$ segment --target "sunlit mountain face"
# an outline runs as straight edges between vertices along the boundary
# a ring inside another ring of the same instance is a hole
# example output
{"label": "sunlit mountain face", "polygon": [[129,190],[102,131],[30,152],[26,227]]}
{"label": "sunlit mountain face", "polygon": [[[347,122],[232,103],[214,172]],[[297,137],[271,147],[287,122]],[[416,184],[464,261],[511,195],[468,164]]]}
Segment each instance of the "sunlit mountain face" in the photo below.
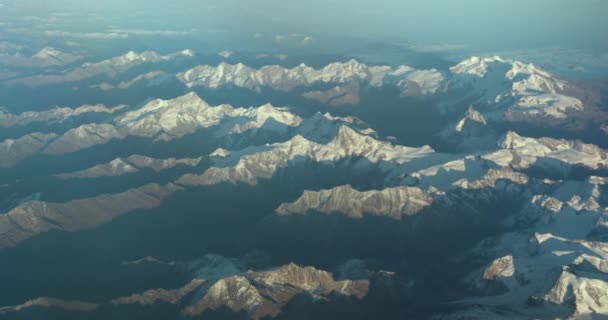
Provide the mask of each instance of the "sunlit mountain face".
{"label": "sunlit mountain face", "polygon": [[150,1],[0,0],[0,285],[0,319],[507,319],[608,319],[608,91],[607,2],[594,0],[484,1],[344,1]]}

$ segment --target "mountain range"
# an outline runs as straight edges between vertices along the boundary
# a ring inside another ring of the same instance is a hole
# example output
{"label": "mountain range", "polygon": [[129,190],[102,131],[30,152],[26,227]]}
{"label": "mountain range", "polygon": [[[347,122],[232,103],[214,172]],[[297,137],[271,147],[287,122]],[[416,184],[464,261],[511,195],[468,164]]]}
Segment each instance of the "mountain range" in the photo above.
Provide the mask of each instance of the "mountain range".
{"label": "mountain range", "polygon": [[[354,60],[332,63],[318,69],[302,64],[289,68],[276,65],[255,68],[240,64],[199,65],[174,75],[187,92],[170,98],[152,98],[140,103],[111,106],[100,104],[13,113],[4,108],[0,113],[0,193],[0,259],[7,268],[0,281],[23,289],[0,295],[0,316],[34,318],[50,310],[62,316],[75,314],[96,319],[151,314],[169,318],[226,317],[281,320],[308,309],[310,317],[346,314],[353,319],[404,317],[438,319],[586,319],[608,315],[608,151],[601,139],[606,115],[596,90],[558,77],[531,64],[494,57],[471,57],[445,70],[363,64]],[[441,117],[435,137],[415,146],[403,145],[384,128],[370,125],[372,117],[356,110],[375,89],[406,105],[418,100]],[[148,71],[120,85],[108,80],[135,67],[194,55],[188,50],[167,55],[132,52],[96,63],[87,63],[59,75],[20,79],[12,85],[39,86],[92,79],[111,82],[91,90],[131,92],[132,85],[169,77],[167,71]],[[236,88],[259,96],[272,91],[293,98],[294,103],[242,107],[206,102],[206,95]],[[32,257],[47,268],[40,270],[25,262]]]}

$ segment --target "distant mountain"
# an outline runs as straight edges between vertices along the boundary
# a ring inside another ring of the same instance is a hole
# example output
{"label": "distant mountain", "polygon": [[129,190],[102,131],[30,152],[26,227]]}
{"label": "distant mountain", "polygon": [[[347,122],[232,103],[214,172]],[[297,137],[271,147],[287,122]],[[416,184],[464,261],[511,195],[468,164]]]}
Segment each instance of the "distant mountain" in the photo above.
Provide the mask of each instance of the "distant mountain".
{"label": "distant mountain", "polygon": [[[207,65],[199,66],[177,75],[178,79],[190,88],[198,86],[209,88],[218,88],[229,85],[255,90],[266,88],[279,91],[288,92],[298,88],[303,89],[319,84],[345,84],[351,97],[340,102],[334,101],[335,104],[357,104],[359,94],[356,85],[368,85],[374,87],[386,85],[394,86],[400,89],[403,95],[415,96],[432,94],[440,90],[444,79],[443,75],[435,69],[427,70],[417,70],[407,66],[400,66],[396,68],[389,66],[370,66],[360,63],[354,59],[344,63],[338,62],[329,64],[318,70],[303,64],[293,68],[289,69],[276,65],[254,69],[241,63],[234,65],[222,63],[215,67]],[[304,94],[304,97],[321,101],[329,99],[321,97],[321,92],[312,91]],[[343,90],[336,86],[332,92],[324,93],[334,98]]]}
{"label": "distant mountain", "polygon": [[84,63],[78,67],[69,70],[58,74],[44,74],[17,78],[4,83],[11,85],[22,85],[34,88],[39,87],[86,80],[98,76],[104,76],[112,78],[136,66],[149,63],[156,63],[174,60],[181,57],[190,57],[194,56],[194,52],[188,49],[166,55],[162,55],[154,51],[145,51],[140,53],[132,51],[127,52],[123,55],[93,63],[89,62]]}
{"label": "distant mountain", "polygon": [[64,52],[52,47],[45,47],[36,53],[30,56],[25,55],[18,53],[12,55],[4,53],[0,54],[0,65],[12,68],[38,68],[55,67],[68,65],[84,58],[83,56]]}

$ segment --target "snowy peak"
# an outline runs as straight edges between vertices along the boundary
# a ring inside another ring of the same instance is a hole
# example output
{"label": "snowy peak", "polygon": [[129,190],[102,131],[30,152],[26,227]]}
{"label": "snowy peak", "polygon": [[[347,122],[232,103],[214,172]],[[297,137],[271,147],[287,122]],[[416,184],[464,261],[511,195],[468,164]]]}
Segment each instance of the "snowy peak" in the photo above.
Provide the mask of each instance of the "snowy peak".
{"label": "snowy peak", "polygon": [[22,160],[42,150],[58,137],[58,135],[54,133],[32,133],[16,139],[7,139],[3,141],[0,141],[0,168],[8,168],[14,166]]}
{"label": "snowy peak", "polygon": [[466,152],[484,150],[491,150],[496,148],[496,142],[498,138],[498,133],[494,130],[493,126],[488,125],[488,122],[483,114],[471,105],[460,120],[447,127],[438,134],[442,142],[460,152]]}
{"label": "snowy peak", "polygon": [[303,120],[296,132],[301,135],[307,138],[307,139],[322,143],[326,143],[334,139],[338,135],[338,131],[342,125],[346,125],[362,134],[371,136],[377,139],[377,133],[367,125],[357,118],[351,117],[335,117],[328,113],[323,113],[317,112],[312,116]]}
{"label": "snowy peak", "polygon": [[365,156],[371,161],[377,163],[383,161],[394,161],[401,164],[412,160],[419,157],[423,157],[435,152],[430,146],[425,146],[418,148],[414,148],[402,146],[394,146],[391,142],[378,140],[370,136],[361,133],[343,124],[339,129],[336,138],[329,143],[328,147],[344,152],[349,156]]}
{"label": "snowy peak", "polygon": [[[349,127],[345,125],[341,125],[338,130],[337,135],[331,143],[336,145],[340,145],[345,147],[362,145],[377,144],[375,143],[384,144],[379,141],[364,135]],[[383,143],[388,143],[387,141]]]}
{"label": "snowy peak", "polygon": [[215,158],[216,166],[210,168],[201,175],[188,174],[179,179],[178,183],[188,185],[211,185],[223,182],[238,183],[257,184],[258,179],[269,179],[273,177],[277,170],[301,162],[309,161],[330,163],[349,158],[358,158],[357,163],[350,165],[367,167],[372,163],[388,170],[393,167],[434,155],[434,150],[428,146],[413,148],[393,145],[389,142],[376,140],[372,137],[363,134],[343,124],[338,130],[337,136],[326,144],[317,143],[297,134],[288,141],[257,147],[251,147],[238,151],[230,152],[227,158]]}
{"label": "snowy peak", "polygon": [[[162,55],[154,51],[146,51],[141,53],[130,51],[122,55],[95,62],[87,62],[77,67],[57,73],[49,74],[41,74],[17,78],[4,83],[15,85],[24,85],[32,88],[36,87],[61,84],[71,82],[76,82],[85,80],[100,76],[104,76],[108,78],[112,78],[131,69],[136,66],[146,64],[165,62],[175,60],[180,57],[189,56],[193,53],[189,50],[184,50],[166,55]],[[60,55],[64,61],[60,65],[66,65],[68,61],[73,62],[76,56],[72,57],[68,54]],[[55,53],[54,51],[46,50],[41,53],[41,56],[50,56]],[[57,64],[57,59],[45,59],[41,61],[56,61],[52,64]],[[34,59],[37,65],[41,64],[39,59]],[[28,60],[27,64],[32,64]]]}
{"label": "snowy peak", "polygon": [[195,93],[191,92],[183,96],[168,100],[158,99],[152,101],[140,108],[136,110],[128,112],[116,118],[116,124],[123,125],[138,119],[146,115],[153,113],[165,111],[168,109],[173,109],[177,110],[186,108],[191,109],[202,109],[210,106]]}
{"label": "snowy peak", "polygon": [[105,72],[97,69],[108,68],[112,68],[118,70],[127,70],[134,66],[146,63],[155,63],[172,60],[182,56],[192,56],[193,52],[190,50],[184,50],[166,55],[161,55],[160,53],[153,51],[146,51],[140,52],[130,51],[122,55],[110,58],[110,59],[92,63],[84,63],[81,67],[88,70],[91,72]]}
{"label": "snowy peak", "polygon": [[486,117],[511,122],[523,122],[546,126],[548,120],[551,125],[566,124],[575,127],[572,122],[583,125],[589,121],[584,108],[593,108],[596,103],[593,94],[586,94],[584,88],[561,79],[550,73],[532,64],[495,57],[471,57],[450,68],[452,75],[448,86],[461,90],[477,105]]}
{"label": "snowy peak", "polygon": [[10,67],[42,68],[47,67],[55,67],[67,65],[82,59],[84,57],[76,54],[67,53],[51,47],[46,47],[31,56],[21,54],[21,53],[12,54],[0,53],[0,65]]}
{"label": "snowy peak", "polygon": [[473,56],[469,58],[462,61],[454,66],[450,67],[450,71],[455,74],[466,74],[475,75],[483,78],[487,73],[491,64],[498,63],[508,63],[508,61],[496,56],[483,58],[478,56]]}
{"label": "snowy peak", "polygon": [[551,93],[547,94],[535,95],[529,95],[521,97],[516,103],[511,111],[523,113],[530,116],[546,116],[557,119],[567,119],[570,113],[584,111],[584,103],[579,99],[561,94]]}
{"label": "snowy peak", "polygon": [[24,127],[32,123],[39,122],[44,122],[49,124],[54,123],[60,123],[79,116],[96,113],[105,114],[113,114],[125,108],[125,106],[118,106],[110,108],[103,105],[84,105],[76,108],[60,107],[44,111],[28,111],[18,114],[12,114],[0,108],[0,128],[9,128],[15,126],[22,126]]}
{"label": "snowy peak", "polygon": [[49,47],[45,47],[35,54],[34,53],[33,57],[40,58],[55,57],[61,54],[62,52],[54,48]]}
{"label": "snowy peak", "polygon": [[519,61],[503,59],[497,56],[484,58],[476,57],[469,58],[450,68],[450,71],[455,75],[468,75],[475,76],[483,80],[497,82],[492,85],[497,86],[506,80],[511,84],[512,95],[535,95],[539,93],[554,94],[564,91],[567,86],[566,82],[557,78],[549,72],[543,70],[532,64],[523,63]]}
{"label": "snowy peak", "polygon": [[586,167],[592,169],[600,169],[608,167],[608,152],[595,145],[583,143],[579,141],[572,141],[563,139],[543,138],[533,138],[523,137],[510,130],[499,142],[500,146],[515,153],[516,161],[511,164],[521,168],[526,168],[536,163],[539,158],[545,158],[557,160],[568,165],[574,165]]}
{"label": "snowy peak", "polygon": [[468,109],[464,118],[460,120],[456,126],[456,131],[459,132],[463,132],[463,130],[467,124],[468,123],[472,122],[480,124],[485,126],[487,123],[485,117],[479,112],[472,107],[474,106],[470,106]]}
{"label": "snowy peak", "polygon": [[120,65],[134,64],[138,64],[148,62],[156,62],[170,60],[176,58],[180,56],[186,56],[190,57],[194,55],[192,50],[186,49],[188,50],[184,50],[166,55],[162,55],[157,52],[153,51],[146,51],[140,52],[130,51],[120,56],[114,57],[109,60],[104,61],[107,63],[110,63],[117,66]]}
{"label": "snowy peak", "polygon": [[[266,104],[256,108],[235,108],[229,105],[210,106],[194,92],[169,100],[157,99],[149,102],[139,108],[115,116],[112,123],[87,123],[67,131],[59,136],[55,136],[44,144],[30,150],[14,149],[14,152],[22,154],[7,155],[6,166],[11,166],[43,148],[45,154],[60,155],[77,151],[129,137],[138,137],[163,141],[168,141],[190,135],[200,129],[213,127],[213,135],[218,138],[250,132],[255,135],[259,130],[279,134],[287,134],[291,129],[300,126],[303,120],[286,109]],[[89,112],[102,112],[113,113],[126,107],[110,109],[102,106],[84,106],[78,109],[58,109],[52,112],[34,113],[25,113],[19,116],[0,112],[0,126],[6,124],[8,126],[40,120],[62,120],[74,115]],[[8,146],[15,143],[7,140],[4,144]]]}
{"label": "snowy peak", "polygon": [[268,103],[256,108],[249,109],[245,114],[251,114],[252,118],[256,119],[258,123],[262,124],[269,119],[272,119],[278,122],[286,125],[292,127],[296,127],[300,125],[304,121],[300,117],[289,112],[288,109],[281,107],[276,107],[269,103]]}
{"label": "snowy peak", "polygon": [[574,316],[577,318],[584,318],[588,317],[592,318],[592,314],[604,314],[608,313],[608,283],[598,279],[591,279],[576,275],[568,271],[564,270],[554,287],[543,297],[547,301],[553,303],[562,305],[568,303],[570,299],[574,304]]}
{"label": "snowy peak", "polygon": [[308,87],[314,84],[321,83],[350,84],[365,84],[376,87],[387,84],[396,86],[404,90],[407,95],[420,95],[431,94],[437,91],[444,79],[441,73],[435,69],[429,70],[415,70],[406,66],[394,68],[390,66],[370,66],[360,63],[355,60],[351,60],[347,62],[337,62],[331,63],[320,69],[315,69],[303,64],[290,69],[275,65],[266,66],[256,69],[239,63],[235,65],[224,63],[214,66],[204,65],[193,68],[177,75],[177,78],[189,87],[200,86],[211,88],[217,88],[229,85],[255,90],[259,90],[265,87],[275,90],[288,92],[298,87]]}
{"label": "snowy peak", "polygon": [[[124,127],[131,135],[151,137],[164,133],[161,140],[169,140],[175,137],[181,137],[192,133],[198,129],[221,125],[227,126],[223,134],[236,133],[242,133],[249,130],[263,128],[270,118],[281,126],[270,127],[267,129],[281,131],[288,127],[296,127],[301,123],[302,119],[286,110],[267,104],[257,108],[234,108],[229,105],[211,106],[204,101],[196,93],[190,93],[183,96],[169,100],[154,100],[139,109],[129,112],[116,118],[115,123]],[[249,119],[249,121],[242,120]]]}
{"label": "snowy peak", "polygon": [[519,145],[523,144],[525,138],[513,131],[508,131],[504,136],[504,137],[499,143],[499,144],[502,148],[509,149],[513,149],[517,147]]}
{"label": "snowy peak", "polygon": [[355,60],[352,59],[344,63],[338,62],[329,64],[320,70],[318,77],[324,82],[336,82],[341,83],[348,82],[353,80],[357,80],[359,81],[367,79],[370,75],[369,74],[368,65],[362,64]]}

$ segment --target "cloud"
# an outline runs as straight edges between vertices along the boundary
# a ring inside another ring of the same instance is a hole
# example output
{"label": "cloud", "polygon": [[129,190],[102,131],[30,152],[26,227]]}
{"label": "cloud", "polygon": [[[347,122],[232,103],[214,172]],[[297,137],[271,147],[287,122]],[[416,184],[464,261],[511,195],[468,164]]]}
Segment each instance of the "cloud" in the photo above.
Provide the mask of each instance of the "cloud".
{"label": "cloud", "polygon": [[288,55],[284,54],[276,54],[271,56],[270,54],[264,53],[259,53],[255,55],[256,60],[257,59],[263,59],[273,57],[278,59],[282,61],[286,60],[288,57]]}
{"label": "cloud", "polygon": [[293,33],[288,35],[278,34],[274,36],[274,40],[277,42],[283,42],[285,43],[298,45],[302,46],[311,44],[313,42],[313,38],[314,37],[303,34],[295,33]]}
{"label": "cloud", "polygon": [[144,36],[185,36],[193,34],[197,30],[193,29],[188,31],[166,30],[159,30],[137,29],[108,29],[107,32],[113,33],[133,35]]}
{"label": "cloud", "polygon": [[92,32],[88,33],[72,32],[57,30],[48,30],[43,32],[43,35],[50,37],[70,38],[81,39],[111,40],[112,39],[125,39],[129,37],[129,35],[125,33],[109,32]]}
{"label": "cloud", "polygon": [[52,12],[51,15],[55,17],[70,17],[75,15],[75,13],[73,12]]}
{"label": "cloud", "polygon": [[63,43],[67,46],[74,47],[80,47],[81,45],[80,43],[73,41],[66,41]]}
{"label": "cloud", "polygon": [[538,65],[547,70],[560,74],[570,76],[582,75],[599,76],[604,76],[608,70],[608,53],[582,49],[567,49],[551,47],[546,48],[532,49],[507,50],[487,52],[473,52],[477,55],[495,55]]}
{"label": "cloud", "polygon": [[224,51],[218,52],[217,54],[222,57],[225,58],[230,58],[234,53],[232,51],[226,50]]}
{"label": "cloud", "polygon": [[400,44],[401,46],[414,51],[428,53],[444,53],[457,51],[461,51],[467,48],[467,46],[462,44],[452,44],[448,43],[438,44],[416,44],[406,43],[404,44]]}
{"label": "cloud", "polygon": [[57,17],[47,17],[33,16],[29,15],[31,16],[25,16],[21,17],[21,20],[26,21],[31,23],[32,22],[46,23],[53,22],[51,23],[58,22],[58,21]]}
{"label": "cloud", "polygon": [[0,70],[0,80],[4,80],[12,78],[17,76],[18,74],[15,72],[10,71],[6,71]]}
{"label": "cloud", "polygon": [[22,45],[4,41],[0,41],[0,52],[13,51],[20,51],[26,48]]}
{"label": "cloud", "polygon": [[310,36],[306,36],[298,43],[301,45],[308,45],[312,43],[313,42],[313,38]]}

